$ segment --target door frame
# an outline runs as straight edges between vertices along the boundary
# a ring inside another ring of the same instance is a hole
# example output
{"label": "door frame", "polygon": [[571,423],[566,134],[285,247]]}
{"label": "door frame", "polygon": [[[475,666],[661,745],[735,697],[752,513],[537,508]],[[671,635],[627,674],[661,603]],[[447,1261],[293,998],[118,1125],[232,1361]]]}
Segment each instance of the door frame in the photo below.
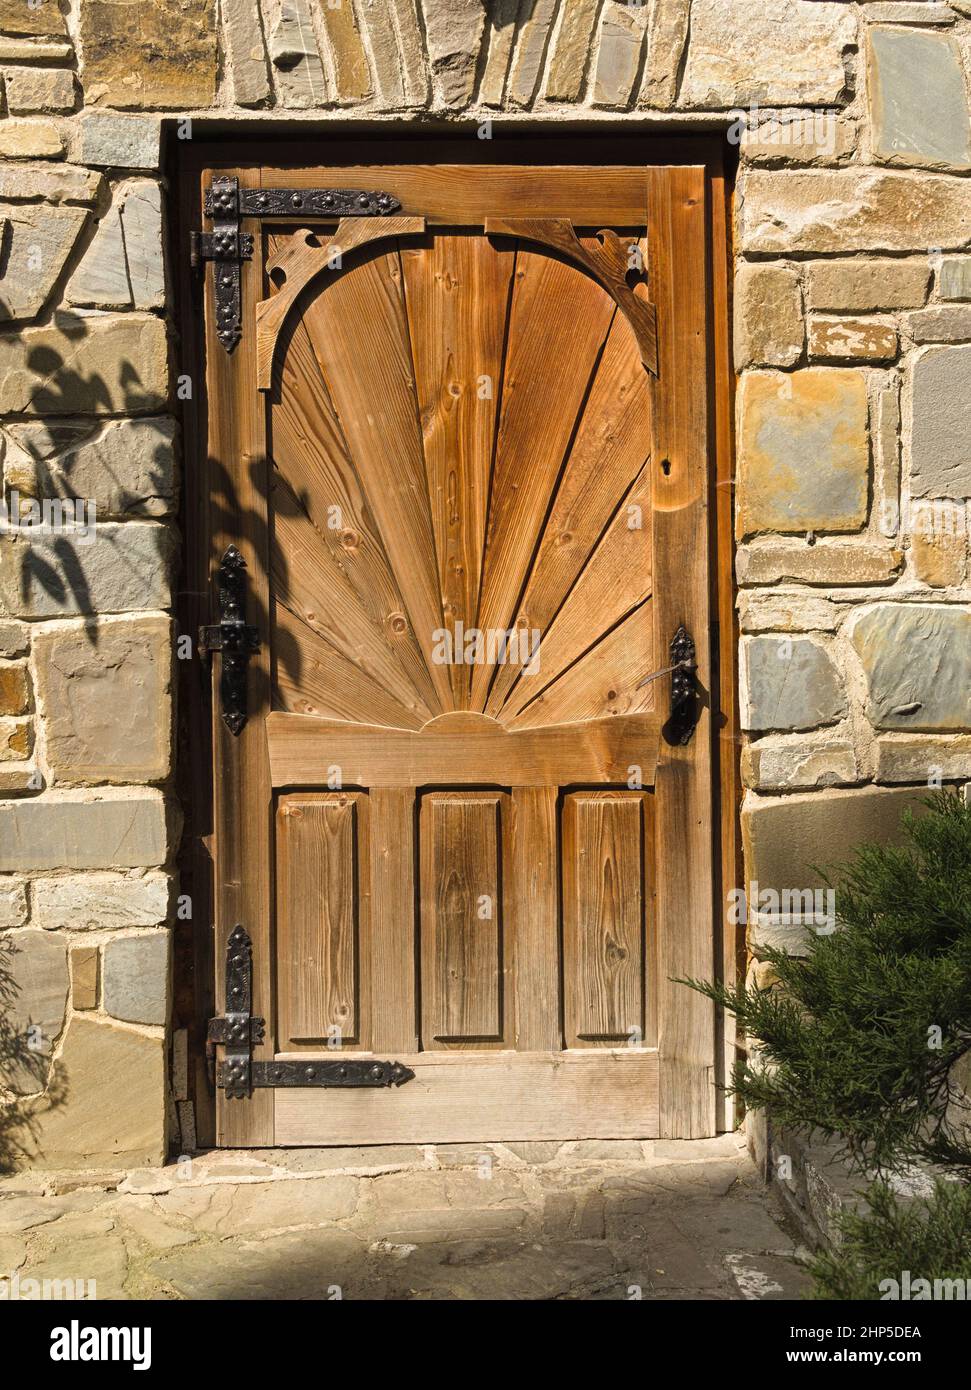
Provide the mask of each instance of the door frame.
{"label": "door frame", "polygon": [[[378,128],[309,141],[294,126],[277,128],[279,139],[266,139],[266,122],[258,125],[259,141],[243,142],[238,126],[231,137],[170,142],[171,232],[178,326],[181,330],[179,381],[191,381],[191,398],[179,401],[183,433],[183,571],[177,610],[178,629],[193,638],[210,616],[212,538],[218,534],[223,489],[207,458],[207,408],[201,282],[188,268],[189,232],[201,229],[199,180],[203,169],[271,166],[301,168],[345,162],[397,163],[624,164],[701,166],[708,255],[701,310],[708,320],[706,388],[691,405],[707,431],[709,648],[700,658],[709,664],[711,792],[713,870],[710,902],[696,899],[695,911],[708,911],[712,925],[710,958],[717,978],[734,981],[745,946],[726,910],[730,890],[741,882],[738,814],[741,798],[739,751],[733,521],[734,378],[731,363],[731,214],[736,153],[719,134],[651,135],[619,127],[606,134],[512,134],[483,141],[452,135],[391,138]],[[178,788],[187,818],[180,857],[181,891],[191,901],[191,918],[177,925],[174,1027],[187,1029],[190,1075],[185,1099],[193,1102],[197,1142],[202,1147],[215,1143],[215,1105],[205,1059],[205,1025],[216,1009],[214,985],[217,964],[213,931],[213,863],[212,728],[208,673],[201,662],[180,662]],[[716,1081],[727,1080],[736,1054],[733,1021],[719,1011],[715,1013],[713,1050]],[[735,1126],[731,1097],[716,1091],[715,1127],[721,1131]],[[704,1133],[707,1120],[682,1114],[661,1128],[672,1133]],[[677,973],[705,974],[679,959]],[[671,284],[672,301],[686,289]],[[672,908],[683,917],[684,902]]]}

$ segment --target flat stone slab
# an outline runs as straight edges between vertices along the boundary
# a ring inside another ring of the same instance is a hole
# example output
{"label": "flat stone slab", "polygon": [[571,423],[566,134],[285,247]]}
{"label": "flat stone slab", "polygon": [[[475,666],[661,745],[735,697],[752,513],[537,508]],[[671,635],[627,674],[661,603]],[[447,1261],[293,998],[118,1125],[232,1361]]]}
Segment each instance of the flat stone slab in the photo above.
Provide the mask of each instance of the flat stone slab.
{"label": "flat stone slab", "polygon": [[738,1135],[709,1140],[515,1145],[384,1146],[376,1149],[214,1151],[160,1168],[105,1172],[103,1186],[56,1196],[65,1175],[29,1175],[0,1185],[0,1230],[9,1262],[22,1278],[46,1277],[65,1260],[96,1282],[96,1299],[517,1301],[524,1300],[731,1300],[800,1297],[808,1282]]}

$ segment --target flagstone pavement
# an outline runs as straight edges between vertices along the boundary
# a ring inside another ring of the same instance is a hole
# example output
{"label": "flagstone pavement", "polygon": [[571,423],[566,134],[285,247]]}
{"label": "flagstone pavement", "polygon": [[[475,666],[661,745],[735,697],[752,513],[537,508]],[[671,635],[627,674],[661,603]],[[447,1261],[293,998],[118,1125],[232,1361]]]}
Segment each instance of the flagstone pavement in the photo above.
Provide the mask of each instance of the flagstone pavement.
{"label": "flagstone pavement", "polygon": [[808,1285],[796,1250],[738,1135],[703,1141],[631,1141],[210,1152],[180,1159],[163,1168],[122,1173],[28,1173],[0,1179],[0,1280],[10,1280],[12,1296],[33,1297],[32,1280],[93,1280],[97,1299],[368,1300],[719,1300],[800,1298]]}

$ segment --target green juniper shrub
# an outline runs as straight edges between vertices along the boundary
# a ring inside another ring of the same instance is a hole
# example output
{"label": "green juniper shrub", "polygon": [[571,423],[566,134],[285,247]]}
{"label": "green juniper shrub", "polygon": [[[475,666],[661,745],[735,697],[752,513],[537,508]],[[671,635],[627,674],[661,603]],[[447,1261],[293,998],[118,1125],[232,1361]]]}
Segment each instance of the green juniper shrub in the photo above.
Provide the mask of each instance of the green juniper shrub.
{"label": "green juniper shrub", "polygon": [[862,1213],[848,1212],[840,1220],[841,1243],[833,1250],[821,1250],[808,1265],[814,1280],[813,1298],[864,1301],[898,1295],[906,1278],[910,1300],[962,1297],[961,1285],[948,1289],[954,1281],[963,1281],[965,1295],[971,1275],[971,1185],[961,1182],[938,1181],[929,1197],[902,1203],[887,1183],[873,1183],[866,1193],[867,1207]]}
{"label": "green juniper shrub", "polygon": [[[816,1262],[820,1289],[869,1288],[870,1293],[828,1295],[879,1298],[872,1275],[884,1265],[881,1241],[897,1274],[903,1267],[932,1279],[960,1269],[971,1279],[971,1101],[971,810],[954,794],[943,790],[927,798],[925,815],[904,814],[905,845],[864,845],[840,872],[836,882],[837,929],[828,935],[808,928],[805,956],[770,947],[759,952],[777,977],[768,988],[682,980],[734,1014],[746,1036],[759,1044],[755,1058],[736,1066],[732,1089],[747,1109],[766,1109],[780,1128],[834,1138],[857,1172],[878,1177],[869,1194],[870,1214],[845,1218],[842,1249]],[[939,1182],[927,1202],[898,1208],[887,1177],[915,1163],[932,1165],[951,1182]]]}

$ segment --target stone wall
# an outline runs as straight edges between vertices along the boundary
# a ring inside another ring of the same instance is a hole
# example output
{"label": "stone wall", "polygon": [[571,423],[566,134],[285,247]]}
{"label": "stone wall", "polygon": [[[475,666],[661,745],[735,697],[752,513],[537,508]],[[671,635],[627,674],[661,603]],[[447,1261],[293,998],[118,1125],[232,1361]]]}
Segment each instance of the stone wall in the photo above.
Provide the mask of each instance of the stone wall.
{"label": "stone wall", "polygon": [[[971,144],[968,114],[970,0],[648,0],[138,0],[0,0],[0,436],[5,496],[96,502],[94,535],[0,535],[0,965],[17,979],[13,1031],[31,1043],[0,1078],[34,1132],[18,1131],[38,1164],[103,1164],[159,1160],[169,1132],[189,1143],[190,1114],[176,1080],[177,1112],[163,1086],[179,816],[172,783],[173,597],[177,572],[178,439],[171,289],[165,271],[164,142],[196,134],[207,115],[290,124],[309,135],[362,117],[401,128],[465,123],[471,132],[568,120],[641,129],[713,124],[741,143],[736,225],[735,347],[739,384],[737,519],[747,874],[765,888],[814,886],[813,864],[835,857],[860,833],[893,833],[899,809],[929,784],[971,779],[971,657],[967,525],[971,478],[968,413],[971,360]],[[752,922],[753,947],[792,931],[770,914]]]}

